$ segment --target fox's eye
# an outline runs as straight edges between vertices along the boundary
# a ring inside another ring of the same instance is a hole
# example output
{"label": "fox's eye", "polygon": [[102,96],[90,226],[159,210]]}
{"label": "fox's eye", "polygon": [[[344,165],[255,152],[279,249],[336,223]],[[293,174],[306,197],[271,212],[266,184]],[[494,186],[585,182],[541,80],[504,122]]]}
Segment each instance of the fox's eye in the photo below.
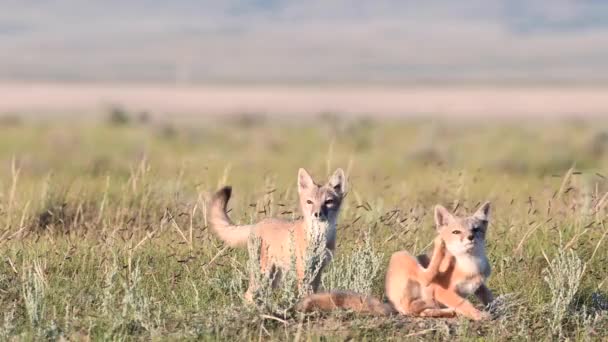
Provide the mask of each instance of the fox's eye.
{"label": "fox's eye", "polygon": [[473,228],[472,230],[473,234],[477,234],[480,230],[480,228]]}
{"label": "fox's eye", "polygon": [[334,200],[332,199],[327,199],[325,202],[326,205],[330,205],[334,203]]}
{"label": "fox's eye", "polygon": [[457,230],[453,230],[455,231],[452,231],[452,233],[457,235],[461,233],[461,232]]}
{"label": "fox's eye", "polygon": [[314,203],[310,200],[307,200],[306,204],[307,202],[307,204],[311,205]]}

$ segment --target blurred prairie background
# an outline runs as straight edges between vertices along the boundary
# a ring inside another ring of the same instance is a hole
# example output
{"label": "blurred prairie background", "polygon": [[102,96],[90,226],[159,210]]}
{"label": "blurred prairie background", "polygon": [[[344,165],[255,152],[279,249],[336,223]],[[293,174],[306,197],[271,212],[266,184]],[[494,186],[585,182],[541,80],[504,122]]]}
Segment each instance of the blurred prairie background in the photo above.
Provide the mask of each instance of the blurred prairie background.
{"label": "blurred prairie background", "polygon": [[[476,340],[480,339],[601,340],[608,338],[606,221],[608,198],[608,2],[588,0],[484,1],[189,1],[8,1],[0,5],[0,340],[146,340],[150,339],[367,340]],[[460,214],[471,212],[484,199],[493,203],[487,251],[494,271],[488,283],[497,296],[493,322],[473,323],[463,320],[425,320],[402,317],[379,318],[349,313],[303,316],[291,311],[289,287],[260,307],[246,307],[240,299],[247,281],[247,252],[226,248],[210,233],[205,216],[208,195],[225,183],[234,187],[230,216],[241,224],[272,216],[297,218],[296,172],[305,166],[320,183],[338,166],[348,171],[349,192],[339,220],[337,253],[322,282],[325,289],[350,289],[383,297],[383,276],[390,253],[404,249],[416,254],[426,249],[433,238],[432,207],[439,202]]]}

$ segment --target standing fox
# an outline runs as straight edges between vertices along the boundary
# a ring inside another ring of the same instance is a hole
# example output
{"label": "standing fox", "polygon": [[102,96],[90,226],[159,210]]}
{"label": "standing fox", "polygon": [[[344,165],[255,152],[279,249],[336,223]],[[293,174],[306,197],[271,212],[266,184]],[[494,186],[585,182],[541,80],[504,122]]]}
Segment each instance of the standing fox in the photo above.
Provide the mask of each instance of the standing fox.
{"label": "standing fox", "polygon": [[[260,258],[259,263],[263,274],[272,274],[274,278],[273,284],[276,288],[282,272],[288,271],[291,267],[292,261],[292,253],[295,253],[295,270],[298,281],[301,287],[306,273],[305,267],[305,254],[317,234],[323,234],[326,238],[326,247],[332,256],[336,245],[336,224],[339,211],[346,189],[346,178],[342,169],[337,169],[325,185],[317,185],[307,171],[301,168],[298,172],[298,192],[303,219],[295,221],[288,221],[274,218],[266,219],[255,224],[238,226],[232,223],[227,215],[226,207],[231,195],[231,187],[225,187],[219,190],[213,197],[210,210],[210,226],[221,239],[230,246],[246,246],[250,236],[260,239]],[[245,294],[245,300],[252,302],[254,293],[257,288],[254,274],[250,274],[249,288]],[[315,293],[320,282],[321,272],[325,265],[330,261],[326,257],[312,282],[312,289]]]}
{"label": "standing fox", "polygon": [[404,251],[394,253],[389,263],[385,281],[385,289],[390,305],[384,304],[374,298],[353,293],[337,292],[312,295],[304,299],[298,308],[304,311],[321,310],[330,310],[336,308],[347,308],[357,311],[386,315],[396,310],[400,314],[428,317],[452,317],[457,313],[474,320],[490,319],[490,315],[475,308],[465,297],[474,293],[486,306],[494,299],[491,292],[484,283],[490,274],[490,266],[485,253],[485,236],[489,220],[490,203],[486,202],[472,216],[464,218],[456,217],[441,205],[436,206],[434,215],[438,233],[433,254],[430,259],[427,255],[421,255],[416,258]]}

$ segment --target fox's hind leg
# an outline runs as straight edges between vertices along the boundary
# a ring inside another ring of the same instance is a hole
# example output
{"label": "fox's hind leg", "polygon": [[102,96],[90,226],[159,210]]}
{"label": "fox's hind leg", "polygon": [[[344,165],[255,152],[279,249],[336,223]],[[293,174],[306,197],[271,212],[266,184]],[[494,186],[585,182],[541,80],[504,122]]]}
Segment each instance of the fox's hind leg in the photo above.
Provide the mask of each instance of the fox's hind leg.
{"label": "fox's hind leg", "polygon": [[409,279],[411,275],[411,270],[417,268],[417,261],[406,252],[402,251],[393,254],[390,260],[386,274],[385,285],[385,289],[386,295],[389,301],[398,312],[402,314],[407,314],[410,300],[409,298],[415,297],[415,294],[411,294],[407,289],[410,285]]}
{"label": "fox's hind leg", "polygon": [[399,312],[405,315],[413,316],[430,317],[449,317],[449,313],[445,310],[438,307],[438,306],[434,301],[421,298],[412,299],[404,296],[400,304]]}
{"label": "fox's hind leg", "polygon": [[434,241],[434,248],[433,253],[429,262],[428,266],[425,268],[421,265],[416,273],[422,286],[425,287],[429,285],[432,282],[439,272],[440,266],[445,256],[445,243],[440,236],[437,236]]}
{"label": "fox's hind leg", "polygon": [[[260,286],[271,286],[272,290],[279,286],[282,279],[282,271],[277,267],[273,265],[267,265],[268,269],[266,270],[262,270],[262,279],[256,279],[256,275],[252,272],[250,275],[249,284],[248,288],[244,295],[245,301],[249,303],[254,303],[254,295],[258,290]],[[259,284],[261,280],[262,284]]]}
{"label": "fox's hind leg", "polygon": [[254,304],[253,295],[257,290],[257,283],[255,277],[255,276],[252,272],[250,275],[249,285],[244,295],[244,299],[247,303]]}
{"label": "fox's hind leg", "polygon": [[406,315],[410,315],[415,314],[425,308],[424,301],[420,301],[421,295],[421,287],[419,281],[423,269],[415,258],[406,252],[402,251],[393,254],[389,263],[385,283],[385,289],[387,297],[395,309],[400,313]]}
{"label": "fox's hind leg", "polygon": [[401,294],[401,298],[397,301],[391,301],[398,312],[405,315],[413,316],[417,316],[426,309],[433,308],[438,308],[436,304],[432,299],[428,300],[425,293],[428,289],[421,288],[419,282],[412,280],[407,280]]}
{"label": "fox's hind leg", "polygon": [[402,305],[403,306],[405,310],[404,314],[412,316],[417,316],[422,312],[425,310],[429,309],[429,303],[428,303],[422,299],[415,299],[409,302],[407,298],[404,298]]}
{"label": "fox's hind leg", "polygon": [[409,280],[405,289],[404,290],[403,295],[399,304],[400,312],[406,315],[426,317],[451,317],[453,314],[451,309],[445,310],[441,308],[436,300],[434,294],[435,290],[435,286],[421,286],[417,281]]}

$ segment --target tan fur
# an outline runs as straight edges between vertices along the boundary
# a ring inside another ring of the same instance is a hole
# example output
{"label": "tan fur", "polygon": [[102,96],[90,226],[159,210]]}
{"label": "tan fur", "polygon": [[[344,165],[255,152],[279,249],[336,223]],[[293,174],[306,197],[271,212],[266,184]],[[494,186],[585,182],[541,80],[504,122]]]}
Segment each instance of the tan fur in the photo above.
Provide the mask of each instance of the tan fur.
{"label": "tan fur", "polygon": [[429,286],[423,287],[417,282],[412,280],[412,275],[419,271],[418,263],[424,266],[429,263],[428,257],[424,255],[419,256],[415,259],[405,252],[397,252],[392,257],[387,271],[386,282],[386,292],[389,300],[396,310],[404,314],[428,316],[461,314],[471,319],[476,320],[488,319],[490,315],[477,309],[465,298],[469,295],[474,294],[486,305],[494,299],[490,291],[484,283],[490,274],[490,266],[485,253],[485,233],[487,226],[490,204],[485,202],[473,216],[464,218],[455,217],[442,206],[435,207],[435,219],[440,239],[445,243],[445,256],[441,261],[438,272]]}
{"label": "tan fur", "polygon": [[[300,169],[298,173],[298,190],[303,218],[296,221],[289,221],[271,218],[252,225],[238,226],[233,224],[226,212],[227,203],[231,195],[231,187],[221,188],[212,198],[210,210],[210,226],[220,239],[231,246],[245,246],[252,236],[260,239],[260,266],[262,272],[268,274],[274,272],[275,281],[273,285],[277,284],[282,272],[290,269],[292,261],[291,237],[293,237],[294,245],[296,273],[298,280],[302,281],[305,275],[305,261],[304,257],[311,237],[324,231],[327,237],[326,248],[333,254],[336,243],[336,223],[341,203],[345,193],[346,183],[344,172],[340,168],[331,176],[327,184],[321,186],[316,184],[306,170]],[[245,298],[250,301],[257,286],[251,274],[250,283]],[[313,281],[312,286],[315,293],[320,282],[321,271]],[[330,261],[326,260],[321,269]]]}
{"label": "tan fur", "polygon": [[[401,314],[428,317],[453,317],[458,313],[474,320],[490,319],[490,315],[475,308],[466,298],[469,294],[475,294],[485,306],[493,300],[492,292],[484,285],[491,272],[485,252],[485,232],[487,227],[490,204],[485,202],[472,217],[460,218],[454,216],[441,206],[435,207],[435,219],[439,235],[435,240],[433,253],[430,258],[426,255],[421,255],[416,258],[404,251],[394,253],[390,260],[385,280],[386,295],[392,307]],[[353,293],[343,292],[331,292],[311,296],[304,299],[297,308],[304,311],[320,310],[325,311],[341,308],[345,308],[360,312],[383,314],[388,306],[379,307],[379,300]]]}
{"label": "tan fur", "polygon": [[308,296],[298,304],[297,310],[304,312],[325,311],[332,311],[338,309],[349,309],[358,312],[384,316],[391,314],[393,311],[390,305],[382,303],[381,301],[371,296],[362,295],[354,292],[340,291],[335,292],[319,293]]}

